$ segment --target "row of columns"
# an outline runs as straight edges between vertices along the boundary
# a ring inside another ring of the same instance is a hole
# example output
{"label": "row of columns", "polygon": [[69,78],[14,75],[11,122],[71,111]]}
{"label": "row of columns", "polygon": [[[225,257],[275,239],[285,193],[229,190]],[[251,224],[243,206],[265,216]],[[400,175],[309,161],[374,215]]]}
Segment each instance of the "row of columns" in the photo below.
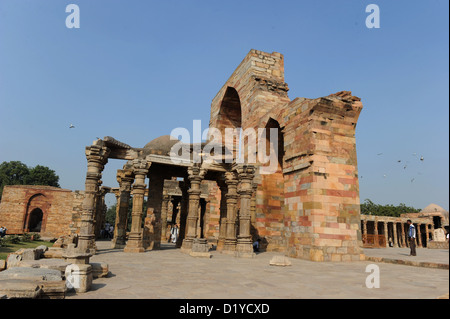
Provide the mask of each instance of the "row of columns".
{"label": "row of columns", "polygon": [[[255,188],[253,182],[255,167],[251,165],[240,164],[224,174],[224,178],[217,182],[222,192],[221,207],[220,230],[218,249],[244,257],[253,255],[251,227]],[[145,251],[142,222],[144,197],[146,189],[145,179],[148,174],[151,164],[145,160],[137,159],[126,164],[122,170],[118,170],[117,178],[119,189],[116,194],[117,198],[116,218],[112,248],[123,248],[125,252],[141,252]],[[95,216],[100,190],[102,172],[108,159],[109,149],[101,144],[101,141],[97,141],[85,149],[88,162],[88,167],[85,185],[85,196],[81,221],[79,239],[77,248],[80,253],[95,254],[95,239],[94,220],[99,221],[99,217]],[[180,229],[180,237],[185,239],[181,242],[181,247],[185,252],[193,249],[195,243],[206,243],[199,232],[200,224],[199,204],[201,191],[200,186],[207,172],[199,163],[188,168],[188,173],[186,186],[191,186],[183,190],[183,195],[187,195],[187,200],[181,200],[181,207],[188,205],[188,210],[185,222],[185,229]],[[159,220],[159,227],[155,227],[156,235],[161,236],[157,231],[166,230],[167,214],[167,206],[162,204],[161,210],[155,218]],[[130,194],[133,198],[131,228],[127,242],[126,237],[127,222]],[[240,209],[238,216],[237,212],[238,200]],[[179,211],[179,218],[184,218]],[[153,245],[156,249],[159,245]],[[156,241],[160,242],[160,237]]]}
{"label": "row of columns", "polygon": [[[389,244],[389,240],[388,223],[393,223],[393,228],[392,237],[393,247],[409,247],[408,239],[407,241],[406,237],[407,231],[405,228],[407,224],[401,222],[397,222],[379,221],[376,219],[372,222],[374,222],[374,235],[377,236],[379,235],[378,227],[378,223],[381,222],[384,226],[383,233],[385,237],[387,247]],[[425,223],[415,223],[416,231],[416,239],[418,247],[423,247],[422,239],[421,226],[425,224],[427,235],[427,240],[431,237],[434,241],[434,225]],[[363,234],[367,239],[367,224],[368,220],[363,219]],[[400,236],[398,236],[398,224],[400,224],[401,232]]]}

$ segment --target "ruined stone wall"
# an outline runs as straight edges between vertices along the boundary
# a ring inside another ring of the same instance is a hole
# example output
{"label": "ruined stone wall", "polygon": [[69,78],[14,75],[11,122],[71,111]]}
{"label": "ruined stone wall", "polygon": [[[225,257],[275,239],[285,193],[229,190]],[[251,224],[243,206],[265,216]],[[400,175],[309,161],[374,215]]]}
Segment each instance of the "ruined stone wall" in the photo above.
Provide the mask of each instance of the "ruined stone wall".
{"label": "ruined stone wall", "polygon": [[[290,256],[319,261],[335,261],[360,260],[361,256],[360,204],[355,140],[355,128],[362,105],[360,99],[345,91],[316,99],[295,98],[292,102],[287,95],[288,88],[284,80],[284,57],[278,53],[271,54],[255,50],[251,50],[212,101],[210,127],[216,127],[223,131],[225,127],[259,128],[266,128],[269,122],[274,121],[279,125],[284,145],[281,154],[280,168],[276,173],[268,175],[257,175],[258,186],[256,194],[256,217],[253,223],[253,233],[262,238],[267,251],[284,251]],[[238,106],[240,106],[241,122],[237,121]],[[236,92],[240,102],[236,103]]]}
{"label": "ruined stone wall", "polygon": [[2,199],[0,206],[0,225],[4,226],[8,229],[7,234],[20,234],[29,231],[28,227],[29,217],[33,210],[39,208],[43,214],[41,230],[40,234],[44,237],[57,237],[63,235],[68,235],[79,228],[79,217],[81,206],[84,196],[82,192],[73,192],[69,190],[46,186],[5,186]]}
{"label": "ruined stone wall", "polygon": [[288,255],[319,261],[336,261],[359,260],[361,252],[360,245],[361,238],[360,221],[359,191],[355,139],[355,127],[362,105],[358,98],[351,96],[350,92],[341,93],[313,100],[300,99],[292,101],[284,117],[285,134],[285,169],[286,209],[285,224],[287,231],[286,236],[289,241]]}

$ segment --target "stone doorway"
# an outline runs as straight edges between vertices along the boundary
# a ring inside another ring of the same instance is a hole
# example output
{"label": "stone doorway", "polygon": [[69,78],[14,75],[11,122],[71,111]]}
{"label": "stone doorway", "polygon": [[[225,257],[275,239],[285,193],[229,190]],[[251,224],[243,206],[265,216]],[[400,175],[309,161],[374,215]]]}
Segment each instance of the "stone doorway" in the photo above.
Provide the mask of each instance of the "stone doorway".
{"label": "stone doorway", "polygon": [[41,232],[43,217],[43,213],[41,209],[40,208],[36,208],[30,213],[28,225],[28,230],[31,232]]}

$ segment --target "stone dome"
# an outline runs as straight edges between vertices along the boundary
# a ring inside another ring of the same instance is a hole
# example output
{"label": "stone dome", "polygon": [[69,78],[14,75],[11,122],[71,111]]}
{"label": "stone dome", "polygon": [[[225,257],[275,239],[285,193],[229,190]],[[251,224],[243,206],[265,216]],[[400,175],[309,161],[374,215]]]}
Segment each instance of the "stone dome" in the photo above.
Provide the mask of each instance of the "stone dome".
{"label": "stone dome", "polygon": [[148,143],[144,146],[144,153],[147,154],[168,155],[169,155],[170,151],[173,146],[174,145],[179,142],[179,140],[169,135],[164,135],[154,139]]}
{"label": "stone dome", "polygon": [[438,205],[433,203],[423,209],[420,213],[433,213],[442,212],[446,212],[446,210]]}

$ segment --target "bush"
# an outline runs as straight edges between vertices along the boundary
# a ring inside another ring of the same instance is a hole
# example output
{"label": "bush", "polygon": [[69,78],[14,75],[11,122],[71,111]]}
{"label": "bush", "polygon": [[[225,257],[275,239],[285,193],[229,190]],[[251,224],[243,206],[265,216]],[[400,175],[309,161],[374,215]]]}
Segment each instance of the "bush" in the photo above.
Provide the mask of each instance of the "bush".
{"label": "bush", "polygon": [[35,241],[36,241],[40,240],[41,236],[39,233],[32,233],[32,240]]}
{"label": "bush", "polygon": [[32,235],[29,233],[26,233],[22,234],[21,238],[23,242],[31,242],[33,239]]}
{"label": "bush", "polygon": [[3,244],[8,244],[8,243],[12,244],[16,244],[20,242],[21,240],[21,238],[17,235],[8,235],[3,238]]}

